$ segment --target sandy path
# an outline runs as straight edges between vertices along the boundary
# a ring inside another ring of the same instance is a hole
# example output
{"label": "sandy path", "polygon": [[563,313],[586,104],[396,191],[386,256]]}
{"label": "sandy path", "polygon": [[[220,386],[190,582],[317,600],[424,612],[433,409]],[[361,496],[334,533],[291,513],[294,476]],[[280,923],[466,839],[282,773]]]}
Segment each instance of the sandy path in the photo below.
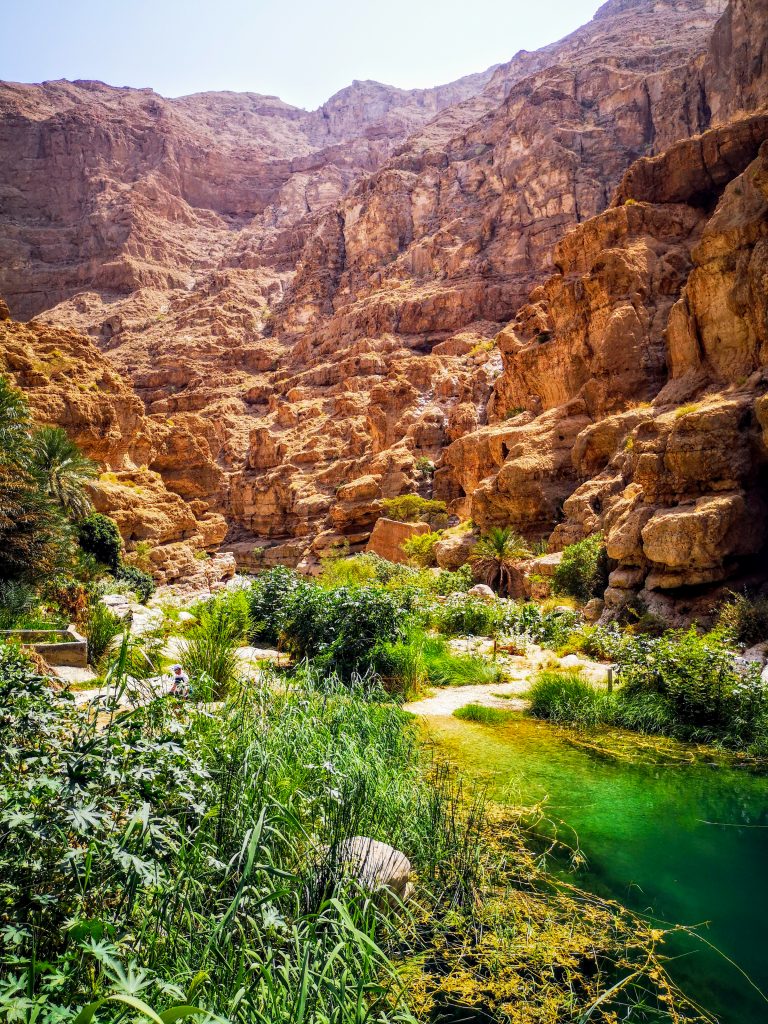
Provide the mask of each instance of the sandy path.
{"label": "sandy path", "polygon": [[469,704],[476,704],[508,710],[523,710],[528,702],[519,696],[500,697],[496,694],[515,695],[522,694],[528,689],[529,683],[526,677],[503,683],[440,688],[434,691],[431,696],[404,705],[405,710],[421,716],[451,716],[454,711]]}

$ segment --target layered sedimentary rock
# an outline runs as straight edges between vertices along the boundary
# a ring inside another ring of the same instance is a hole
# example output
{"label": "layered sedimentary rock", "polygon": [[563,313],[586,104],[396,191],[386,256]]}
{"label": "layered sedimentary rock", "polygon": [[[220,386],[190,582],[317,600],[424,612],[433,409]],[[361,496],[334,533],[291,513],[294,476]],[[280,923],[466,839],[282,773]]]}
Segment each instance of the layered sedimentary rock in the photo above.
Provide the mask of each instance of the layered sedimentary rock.
{"label": "layered sedimentary rock", "polygon": [[[459,441],[446,452],[442,489],[458,488],[467,513],[482,525],[510,521],[522,531],[549,534],[552,550],[601,530],[614,566],[607,595],[608,616],[639,594],[649,606],[664,607],[657,595],[764,575],[767,454],[761,417],[768,385],[766,280],[768,275],[768,141],[768,115],[756,114],[719,128],[632,168],[618,191],[614,207],[567,235],[555,253],[560,272],[537,290],[499,340],[506,367],[490,405],[495,423]],[[523,407],[510,422],[502,418],[513,402]]]}
{"label": "layered sedimentary rock", "polygon": [[[306,565],[339,540],[362,547],[380,513],[379,499],[412,490],[433,492],[424,464],[435,463],[434,494],[479,524],[509,523],[558,547],[596,528],[605,530],[616,566],[612,591],[666,590],[723,579],[764,543],[744,527],[759,507],[764,409],[759,405],[764,286],[760,146],[765,137],[767,0],[609,0],[591,23],[563,41],[451,86],[409,93],[359,82],[310,114],[271,98],[209,93],[170,102],[148,91],[111,89],[93,82],[0,89],[0,282],[18,315],[85,332],[133,387],[153,428],[149,466],[181,500],[208,504],[228,520],[228,543],[250,567],[279,560]],[[706,435],[720,432],[738,467],[726,473]]]}
{"label": "layered sedimentary rock", "polygon": [[[205,480],[215,492],[220,476],[203,435],[191,421],[170,425],[146,416],[142,402],[90,340],[74,332],[41,324],[25,325],[11,321],[6,305],[0,302],[0,370],[25,392],[36,423],[63,426],[85,453],[104,470],[89,488],[95,509],[113,517],[120,527],[129,560],[141,551],[141,560],[161,582],[201,575],[201,556],[218,549],[228,530],[223,516],[210,511],[209,503],[200,497],[185,501]],[[185,456],[177,460],[167,486],[162,471],[171,451]]]}

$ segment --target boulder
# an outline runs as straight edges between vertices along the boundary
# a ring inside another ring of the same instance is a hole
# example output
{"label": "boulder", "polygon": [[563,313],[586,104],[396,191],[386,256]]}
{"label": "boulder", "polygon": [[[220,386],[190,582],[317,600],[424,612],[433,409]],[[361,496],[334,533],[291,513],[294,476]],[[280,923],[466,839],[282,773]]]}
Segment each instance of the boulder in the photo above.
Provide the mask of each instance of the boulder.
{"label": "boulder", "polygon": [[469,589],[467,593],[471,596],[477,597],[483,600],[490,601],[496,600],[497,595],[495,593],[492,588],[484,584],[477,584]]}
{"label": "boulder", "polygon": [[344,873],[356,879],[361,886],[373,892],[383,889],[387,890],[401,900],[408,896],[411,888],[409,881],[412,868],[409,859],[400,851],[386,843],[362,836],[355,836],[341,842],[336,848],[338,863]]}
{"label": "boulder", "polygon": [[439,567],[446,570],[455,571],[466,564],[477,541],[476,536],[470,532],[447,535],[435,544],[434,552]]}
{"label": "boulder", "polygon": [[408,558],[402,550],[402,544],[411,537],[431,532],[430,527],[425,523],[406,523],[384,518],[378,518],[366,547],[366,551],[374,553],[392,562],[399,563],[407,563]]}

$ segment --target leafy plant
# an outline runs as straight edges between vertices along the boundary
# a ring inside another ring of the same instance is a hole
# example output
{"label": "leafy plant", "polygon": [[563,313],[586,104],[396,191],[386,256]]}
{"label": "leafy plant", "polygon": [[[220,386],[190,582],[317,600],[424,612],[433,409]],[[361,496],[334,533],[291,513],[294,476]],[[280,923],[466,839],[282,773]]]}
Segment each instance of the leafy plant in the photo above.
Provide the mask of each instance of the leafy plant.
{"label": "leafy plant", "polygon": [[114,573],[118,570],[121,560],[123,545],[121,536],[116,523],[109,517],[97,512],[92,512],[77,523],[77,531],[79,543],[83,550],[91,554]]}
{"label": "leafy plant", "polygon": [[70,519],[77,520],[86,516],[91,511],[91,503],[84,489],[85,482],[98,476],[98,466],[85,456],[62,428],[46,426],[35,431],[31,439],[30,470],[42,489],[64,512]]}
{"label": "leafy plant", "polygon": [[568,595],[581,601],[587,601],[594,597],[600,597],[604,593],[608,580],[608,561],[604,543],[601,534],[596,534],[565,548],[562,555],[562,559],[555,571],[553,579],[553,589],[556,594]]}
{"label": "leafy plant", "polygon": [[764,597],[751,598],[747,593],[733,593],[729,601],[725,603],[719,613],[718,626],[738,644],[748,647],[762,641],[768,641],[768,598]]}
{"label": "leafy plant", "polygon": [[433,462],[425,456],[417,458],[414,465],[416,471],[423,479],[430,479],[435,475],[436,468]]}
{"label": "leafy plant", "polygon": [[303,593],[310,585],[294,571],[281,565],[259,573],[246,595],[249,606],[250,626],[250,638],[252,642],[278,643],[283,629],[290,600],[297,592]]}
{"label": "leafy plant", "polygon": [[426,522],[435,530],[446,528],[448,520],[446,502],[430,499],[425,499],[415,493],[382,500],[382,507],[386,517],[400,522]]}
{"label": "leafy plant", "polygon": [[154,578],[148,573],[135,566],[128,565],[123,563],[117,569],[115,573],[115,579],[130,586],[138,597],[140,602],[145,603],[152,597],[156,588]]}
{"label": "leafy plant", "polygon": [[509,527],[493,527],[485,535],[481,536],[469,556],[469,560],[477,576],[503,596],[514,596],[519,584],[519,571],[516,566],[519,561],[530,557],[531,553],[525,541]]}
{"label": "leafy plant", "polygon": [[406,539],[401,546],[403,551],[415,565],[425,568],[436,566],[437,562],[435,551],[435,546],[441,538],[442,532],[432,532],[414,535]]}

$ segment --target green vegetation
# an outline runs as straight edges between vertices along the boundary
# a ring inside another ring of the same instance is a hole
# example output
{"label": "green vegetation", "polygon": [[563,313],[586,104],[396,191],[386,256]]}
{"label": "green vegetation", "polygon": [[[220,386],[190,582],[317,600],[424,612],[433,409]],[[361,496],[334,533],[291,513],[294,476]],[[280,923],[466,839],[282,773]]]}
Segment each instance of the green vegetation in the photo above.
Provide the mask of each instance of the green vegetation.
{"label": "green vegetation", "polygon": [[768,753],[768,687],[760,680],[761,665],[754,663],[739,663],[728,645],[728,637],[719,630],[701,636],[693,627],[687,631],[669,631],[661,637],[636,636],[626,633],[595,630],[589,638],[616,661],[620,685],[611,694],[570,673],[541,673],[530,692],[532,714],[557,722],[581,725],[606,724],[703,743],[713,743],[763,756]]}
{"label": "green vegetation", "polygon": [[437,561],[435,553],[435,546],[442,537],[442,532],[433,532],[418,534],[406,539],[401,546],[404,553],[408,555],[413,564],[425,568],[437,566]]}
{"label": "green vegetation", "polygon": [[557,724],[572,724],[580,726],[593,726],[612,720],[614,703],[612,696],[590,684],[579,671],[544,671],[539,673],[528,694],[530,701],[530,713],[536,717],[547,719]]}
{"label": "green vegetation", "polygon": [[402,637],[395,641],[381,641],[375,651],[374,664],[386,687],[391,692],[402,693],[407,699],[416,696],[426,685],[445,686],[456,686],[498,683],[503,675],[498,666],[484,658],[454,652],[443,637],[428,633],[415,624],[410,624]]}
{"label": "green vegetation", "polygon": [[430,479],[435,475],[436,468],[433,462],[425,456],[417,458],[414,465],[416,472],[424,479]]}
{"label": "green vegetation", "polygon": [[135,566],[122,563],[118,568],[115,574],[115,579],[129,585],[136,594],[140,602],[144,603],[151,598],[156,588],[153,577],[147,572]]}
{"label": "green vegetation", "polygon": [[406,494],[401,496],[382,500],[382,507],[387,518],[403,522],[426,522],[434,529],[442,529],[446,527],[448,520],[446,502],[423,498],[416,494]]}
{"label": "green vegetation", "polygon": [[71,520],[76,521],[90,513],[91,504],[83,488],[85,482],[98,476],[98,468],[96,464],[84,456],[76,444],[71,440],[63,429],[56,427],[41,427],[35,431],[31,438],[30,461],[31,470],[41,489]]}
{"label": "green vegetation", "polygon": [[129,584],[145,602],[155,590],[150,574],[122,563],[122,540],[114,521],[92,510],[85,486],[99,474],[96,466],[60,428],[34,426],[24,395],[0,376],[0,629],[57,628],[75,621],[90,637],[93,663],[97,665],[118,630],[96,599],[106,572]]}
{"label": "green vegetation", "polygon": [[747,593],[734,594],[721,610],[718,620],[718,625],[735,643],[748,647],[761,642],[768,641],[768,598],[764,597],[751,598]]}
{"label": "green vegetation", "polygon": [[555,594],[566,595],[581,601],[587,601],[595,597],[601,597],[606,588],[608,580],[608,561],[604,543],[601,535],[597,534],[564,548],[562,559],[555,572],[553,580],[553,589]]}
{"label": "green vegetation", "polygon": [[507,710],[475,704],[469,704],[454,711],[453,716],[461,720],[486,725],[502,725],[509,722],[514,712]]}
{"label": "green vegetation", "polygon": [[517,590],[519,571],[516,564],[523,559],[531,557],[531,553],[525,541],[509,527],[493,527],[484,535],[479,538],[470,556],[470,562],[477,576],[502,596],[513,596]]}
{"label": "green vegetation", "polygon": [[238,679],[239,661],[236,650],[246,639],[249,627],[247,600],[242,592],[236,592],[224,598],[217,598],[196,609],[196,623],[187,631],[180,653],[180,661],[188,673],[195,698],[211,701],[223,699]]}
{"label": "green vegetation", "polygon": [[[654,946],[662,935],[628,913],[549,878],[536,864],[516,817],[488,824],[479,802],[464,796],[450,773],[423,756],[408,718],[374,686],[362,690],[305,668],[278,686],[233,681],[227,701],[215,714],[160,699],[127,714],[110,705],[99,716],[46,685],[14,646],[0,643],[0,869],[0,1012],[42,1024],[78,1017],[112,1023],[127,1019],[258,1021],[292,1024],[403,1024],[432,1018],[443,1004],[476,1005],[515,1024],[582,1017],[609,1022],[616,998],[663,1007],[670,991]],[[413,863],[415,891],[406,904],[357,878],[342,850],[352,836],[371,836],[404,851]],[[118,694],[132,673],[129,639],[108,656],[107,679]],[[237,601],[216,600],[214,613],[242,625]]]}
{"label": "green vegetation", "polygon": [[121,561],[123,544],[122,539],[116,524],[112,519],[100,513],[93,512],[80,520],[77,525],[78,538],[81,548],[114,573],[118,570]]}

